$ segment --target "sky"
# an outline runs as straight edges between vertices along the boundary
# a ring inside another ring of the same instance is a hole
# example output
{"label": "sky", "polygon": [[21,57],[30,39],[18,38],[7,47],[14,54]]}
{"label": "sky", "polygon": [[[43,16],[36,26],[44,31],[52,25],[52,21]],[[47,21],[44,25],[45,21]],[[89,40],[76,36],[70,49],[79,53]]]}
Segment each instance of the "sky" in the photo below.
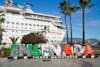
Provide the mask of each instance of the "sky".
{"label": "sky", "polygon": [[[100,29],[99,31],[100,27],[100,3],[99,5],[100,0],[91,0],[91,3],[95,4],[93,7],[85,10],[85,33],[86,39],[88,39],[92,38],[99,39],[100,41]],[[33,5],[32,9],[33,9],[34,12],[36,12],[48,14],[59,16],[60,16],[63,24],[64,24],[64,19],[63,14],[62,14],[60,9],[59,7],[59,3],[63,1],[64,0],[13,0],[14,2],[14,3],[22,5],[26,2],[27,2]],[[74,37],[82,38],[82,19],[81,10],[78,10],[76,13],[72,14],[73,31],[73,37],[76,38]],[[69,1],[74,5],[78,5],[78,0],[66,0]],[[68,29],[71,29],[69,28],[70,26],[69,22],[70,24],[69,17],[68,15],[67,18]],[[5,2],[2,0],[0,0],[0,4],[2,4]],[[69,32],[71,31],[69,30],[68,30]]]}

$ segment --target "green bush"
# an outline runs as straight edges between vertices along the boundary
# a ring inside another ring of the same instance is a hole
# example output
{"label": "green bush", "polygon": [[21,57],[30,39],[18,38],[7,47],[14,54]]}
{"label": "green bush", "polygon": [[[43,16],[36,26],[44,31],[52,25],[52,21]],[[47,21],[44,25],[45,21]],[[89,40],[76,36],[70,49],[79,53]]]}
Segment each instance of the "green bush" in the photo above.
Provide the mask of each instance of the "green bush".
{"label": "green bush", "polygon": [[10,54],[10,49],[8,48],[3,48],[1,49],[0,50],[0,57],[8,57]]}

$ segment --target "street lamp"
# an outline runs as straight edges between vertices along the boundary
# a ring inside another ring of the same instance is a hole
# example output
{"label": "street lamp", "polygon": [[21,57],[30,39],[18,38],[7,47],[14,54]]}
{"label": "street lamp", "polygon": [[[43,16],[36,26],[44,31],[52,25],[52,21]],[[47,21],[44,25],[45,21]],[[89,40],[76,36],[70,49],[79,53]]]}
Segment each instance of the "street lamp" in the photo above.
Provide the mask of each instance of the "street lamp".
{"label": "street lamp", "polygon": [[47,27],[45,25],[44,27],[45,35],[45,40],[46,38],[46,31]]}
{"label": "street lamp", "polygon": [[1,14],[0,17],[0,45],[2,42],[2,32],[5,30],[3,29],[2,28],[2,24],[4,21],[4,14]]}

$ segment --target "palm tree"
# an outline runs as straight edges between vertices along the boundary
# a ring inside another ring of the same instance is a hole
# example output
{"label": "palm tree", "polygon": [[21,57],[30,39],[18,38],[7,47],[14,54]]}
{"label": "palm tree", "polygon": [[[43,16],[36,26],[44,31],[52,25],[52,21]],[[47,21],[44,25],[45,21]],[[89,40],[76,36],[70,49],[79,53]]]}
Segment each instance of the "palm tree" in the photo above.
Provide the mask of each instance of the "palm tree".
{"label": "palm tree", "polygon": [[17,39],[18,41],[19,37],[15,38],[16,37],[8,37],[11,39],[12,43],[13,44],[17,44]]}
{"label": "palm tree", "polygon": [[85,9],[88,8],[92,7],[94,4],[91,4],[91,0],[79,0],[79,3],[82,10],[82,30],[83,34],[82,32],[83,39],[81,40],[83,40],[82,45],[85,45]]}
{"label": "palm tree", "polygon": [[67,10],[68,8],[67,12],[68,10],[68,14],[70,17],[70,37],[71,35],[70,41],[70,45],[74,44],[73,43],[73,39],[72,35],[73,37],[72,32],[72,13],[74,13],[80,8],[76,6],[72,6],[71,3],[68,2],[67,5],[68,3]]}
{"label": "palm tree", "polygon": [[63,14],[64,14],[64,18],[66,27],[66,32],[67,40],[67,44],[69,42],[68,31],[68,27],[66,21],[66,16],[68,15],[67,8],[68,4],[67,4],[66,0],[65,0],[59,4],[60,6],[60,8]]}

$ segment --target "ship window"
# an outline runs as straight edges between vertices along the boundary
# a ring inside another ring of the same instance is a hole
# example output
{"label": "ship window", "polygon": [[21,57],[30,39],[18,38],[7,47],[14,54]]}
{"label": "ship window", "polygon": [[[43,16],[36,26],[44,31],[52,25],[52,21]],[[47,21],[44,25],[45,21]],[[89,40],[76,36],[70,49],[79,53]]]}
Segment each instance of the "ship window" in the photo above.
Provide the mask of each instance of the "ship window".
{"label": "ship window", "polygon": [[40,26],[43,27],[43,25]]}
{"label": "ship window", "polygon": [[32,16],[30,14],[26,13],[25,16]]}
{"label": "ship window", "polygon": [[7,13],[11,13],[12,15],[12,12],[11,11],[7,11]]}
{"label": "ship window", "polygon": [[16,24],[17,25],[19,25],[18,21]]}
{"label": "ship window", "polygon": [[17,12],[7,11],[7,13],[14,14],[20,14]]}
{"label": "ship window", "polygon": [[21,23],[22,26],[24,23]]}
{"label": "ship window", "polygon": [[9,24],[9,22],[6,23]]}
{"label": "ship window", "polygon": [[47,27],[50,28],[50,26]]}
{"label": "ship window", "polygon": [[27,25],[26,23],[25,25]]}
{"label": "ship window", "polygon": [[19,12],[12,12],[13,15],[16,15],[14,14],[19,15]]}
{"label": "ship window", "polygon": [[14,22],[11,23],[14,24]]}
{"label": "ship window", "polygon": [[46,29],[49,31],[51,29]]}
{"label": "ship window", "polygon": [[8,27],[7,25],[6,27]]}
{"label": "ship window", "polygon": [[32,24],[28,24],[31,26],[32,26]]}
{"label": "ship window", "polygon": [[38,24],[37,26],[39,26]]}
{"label": "ship window", "polygon": [[13,30],[12,32],[14,32]]}
{"label": "ship window", "polygon": [[35,24],[32,25],[35,26]]}
{"label": "ship window", "polygon": [[25,29],[27,29],[26,27]]}
{"label": "ship window", "polygon": [[17,26],[16,28],[18,28]]}
{"label": "ship window", "polygon": [[23,33],[23,31],[20,32]]}

